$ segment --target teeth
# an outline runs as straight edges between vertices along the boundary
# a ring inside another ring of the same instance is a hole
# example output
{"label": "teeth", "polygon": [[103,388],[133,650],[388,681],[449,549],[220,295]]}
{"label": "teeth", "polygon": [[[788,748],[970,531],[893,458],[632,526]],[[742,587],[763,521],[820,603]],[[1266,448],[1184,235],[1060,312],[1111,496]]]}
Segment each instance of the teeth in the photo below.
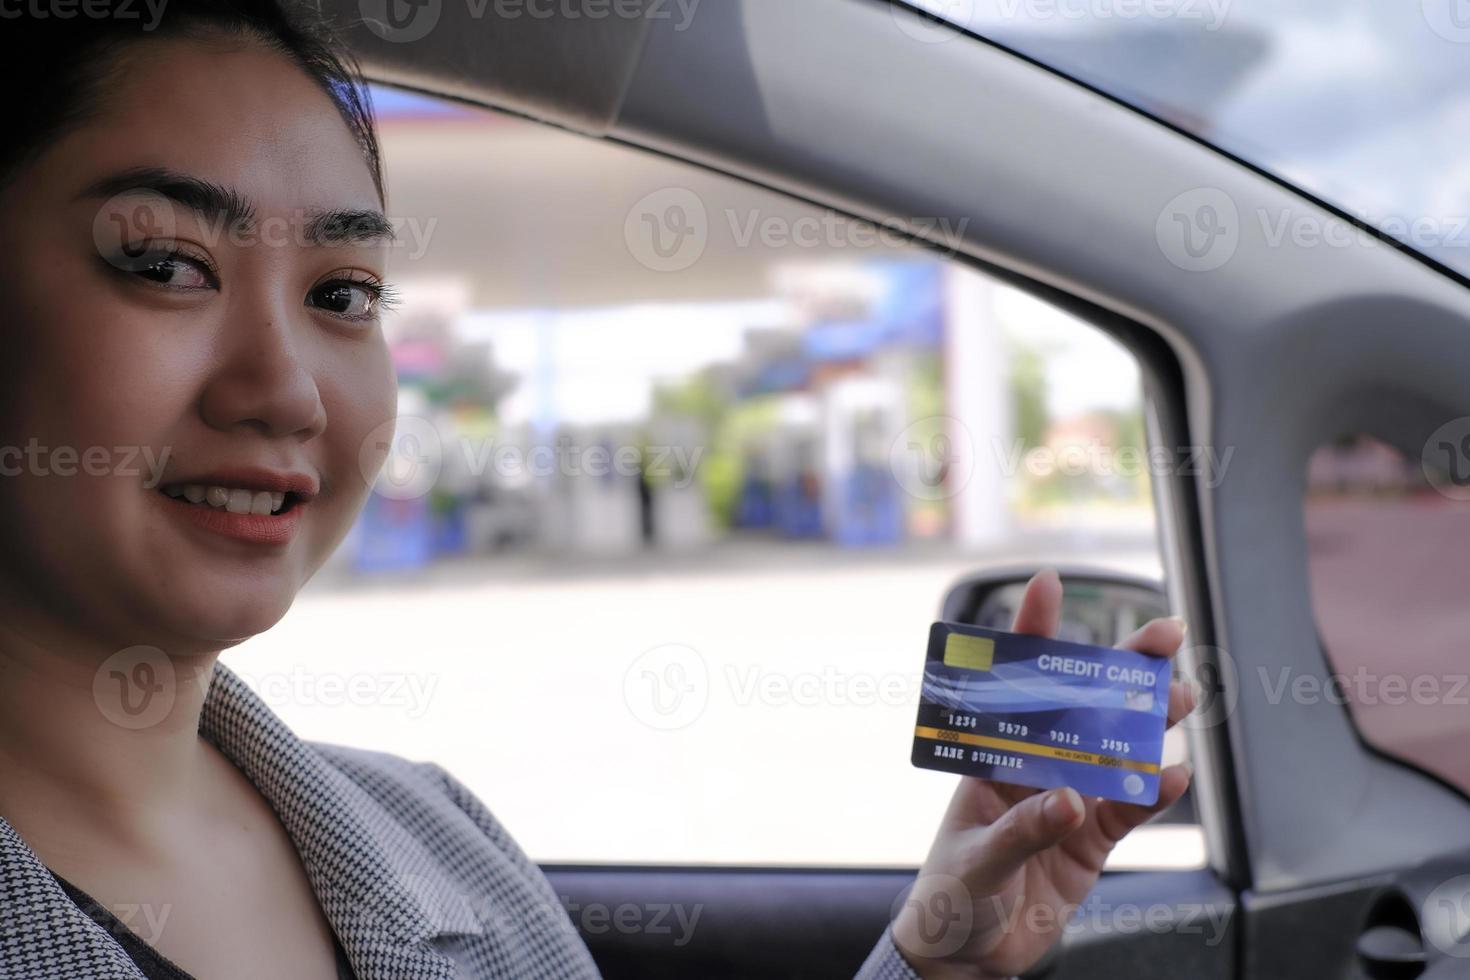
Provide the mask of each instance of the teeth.
{"label": "teeth", "polygon": [[175,485],[162,488],[167,495],[176,498],[182,497],[192,503],[203,504],[238,514],[269,515],[281,509],[285,501],[286,493],[190,484],[181,486]]}
{"label": "teeth", "polygon": [[250,514],[254,495],[251,491],[240,489],[235,489],[228,492],[228,499],[225,506],[227,511],[237,514]]}

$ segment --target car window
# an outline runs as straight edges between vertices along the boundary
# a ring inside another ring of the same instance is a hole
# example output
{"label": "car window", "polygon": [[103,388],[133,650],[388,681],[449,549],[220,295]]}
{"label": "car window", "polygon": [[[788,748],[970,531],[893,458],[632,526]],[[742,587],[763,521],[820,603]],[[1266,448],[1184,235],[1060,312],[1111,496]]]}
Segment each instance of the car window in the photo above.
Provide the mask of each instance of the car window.
{"label": "car window", "polygon": [[1172,205],[1165,221],[1191,221],[1197,241],[1238,233],[1243,224],[1267,241],[1344,249],[1360,248],[1371,239],[1354,224],[1359,221],[1463,276],[1470,273],[1470,193],[1460,140],[1470,114],[1470,74],[1463,69],[1470,39],[1470,10],[1462,0],[1416,0],[1384,3],[1377,0],[907,0],[943,21],[919,22],[913,14],[894,14],[909,35],[932,44],[946,43],[964,27],[1108,93],[1259,167],[1341,210],[1347,217],[1324,223],[1313,211],[1249,212],[1205,187]]}
{"label": "car window", "polygon": [[[1075,561],[1155,577],[1161,573],[1137,363],[1120,345],[1087,324],[963,265],[942,247],[964,229],[932,221],[940,249],[918,249],[892,232],[681,163],[512,117],[376,90],[397,246],[390,271],[400,302],[386,322],[402,396],[389,461],[357,526],[279,626],[228,660],[304,736],[436,760],[469,784],[541,862],[676,862],[775,865],[916,865],[954,781],[908,763],[928,627],[953,581],[985,565]],[[1199,830],[1176,827],[1152,846],[1141,836],[1115,854],[1120,865],[1202,865]]]}
{"label": "car window", "polygon": [[1463,638],[1470,629],[1470,607],[1463,601],[1463,545],[1470,537],[1470,419],[1460,418],[1437,429],[1419,453],[1408,453],[1369,435],[1348,435],[1318,449],[1311,458],[1305,513],[1313,603],[1322,643],[1333,671],[1326,680],[1279,675],[1263,679],[1270,695],[1346,706],[1364,738],[1377,749],[1417,765],[1465,791],[1470,791],[1470,756],[1464,749],[1470,733],[1470,665],[1464,655]]}

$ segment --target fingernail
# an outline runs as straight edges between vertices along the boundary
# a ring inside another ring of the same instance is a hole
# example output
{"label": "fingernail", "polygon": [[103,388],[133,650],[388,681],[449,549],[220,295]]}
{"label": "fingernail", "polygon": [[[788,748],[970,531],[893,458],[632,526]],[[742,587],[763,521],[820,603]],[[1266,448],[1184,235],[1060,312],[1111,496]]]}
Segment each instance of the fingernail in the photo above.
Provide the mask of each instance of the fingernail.
{"label": "fingernail", "polygon": [[1060,577],[1059,573],[1055,568],[1047,567],[1038,572],[1034,577],[1033,581],[1041,581],[1050,580],[1060,584]]}
{"label": "fingernail", "polygon": [[1189,761],[1186,761],[1180,764],[1185,771],[1188,780],[1192,782],[1194,774],[1194,768],[1193,763]]}
{"label": "fingernail", "polygon": [[1182,616],[1172,616],[1167,618],[1178,625],[1182,636],[1188,634],[1188,625]]}
{"label": "fingernail", "polygon": [[1055,829],[1060,829],[1069,825],[1085,812],[1080,796],[1070,786],[1053,792],[1044,805],[1044,811],[1050,825]]}

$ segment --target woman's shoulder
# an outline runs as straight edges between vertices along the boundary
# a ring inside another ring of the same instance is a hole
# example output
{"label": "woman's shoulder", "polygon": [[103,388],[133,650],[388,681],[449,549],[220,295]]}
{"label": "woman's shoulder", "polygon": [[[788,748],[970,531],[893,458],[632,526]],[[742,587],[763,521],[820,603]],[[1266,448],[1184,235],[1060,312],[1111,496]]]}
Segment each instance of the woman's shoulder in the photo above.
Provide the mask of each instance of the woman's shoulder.
{"label": "woman's shoulder", "polygon": [[455,779],[445,770],[434,762],[412,760],[393,753],[326,742],[312,741],[307,744],[336,769],[370,791],[389,791],[411,786],[421,790],[431,788],[438,792],[445,792]]}
{"label": "woman's shoulder", "polygon": [[466,850],[487,844],[520,870],[542,880],[540,869],[525,854],[487,804],[447,770],[435,762],[411,760],[393,753],[321,742],[308,743],[326,763],[354,783],[406,829],[456,861],[464,859]]}
{"label": "woman's shoulder", "polygon": [[338,775],[325,777],[338,786],[337,803],[355,811],[342,822],[360,829],[365,839],[354,839],[354,861],[376,863],[408,892],[440,939],[437,948],[460,964],[462,977],[555,977],[561,980],[592,980],[598,973],[562,902],[538,866],[528,858],[484,802],[444,768],[432,762],[413,761],[391,753],[309,741],[322,766]]}

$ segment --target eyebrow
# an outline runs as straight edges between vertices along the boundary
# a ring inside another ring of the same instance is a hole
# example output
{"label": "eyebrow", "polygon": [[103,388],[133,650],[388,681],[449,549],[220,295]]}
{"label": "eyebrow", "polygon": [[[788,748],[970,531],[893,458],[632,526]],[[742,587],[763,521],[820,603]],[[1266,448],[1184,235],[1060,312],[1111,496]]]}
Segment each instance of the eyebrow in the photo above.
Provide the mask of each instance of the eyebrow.
{"label": "eyebrow", "polygon": [[[222,220],[232,226],[248,232],[256,226],[257,212],[251,199],[238,191],[199,177],[164,168],[138,166],[101,178],[83,190],[77,198],[107,198],[137,190],[151,191],[195,212],[208,221],[218,223]],[[306,220],[303,230],[306,243],[314,245],[366,245],[396,241],[396,235],[386,216],[379,211],[367,209],[309,209],[304,212]]]}

